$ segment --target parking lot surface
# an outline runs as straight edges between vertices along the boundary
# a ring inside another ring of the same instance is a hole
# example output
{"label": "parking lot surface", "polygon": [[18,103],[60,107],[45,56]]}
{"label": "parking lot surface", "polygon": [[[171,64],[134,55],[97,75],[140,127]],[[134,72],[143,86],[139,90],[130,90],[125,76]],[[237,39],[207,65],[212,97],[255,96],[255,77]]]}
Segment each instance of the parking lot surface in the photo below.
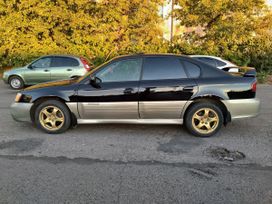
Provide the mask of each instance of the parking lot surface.
{"label": "parking lot surface", "polygon": [[272,203],[272,86],[266,85],[258,85],[257,95],[261,100],[261,113],[257,118],[238,120],[227,125],[216,136],[209,138],[196,138],[187,133],[183,126],[167,125],[81,125],[63,134],[55,135],[48,135],[35,128],[32,124],[15,122],[11,117],[9,107],[17,93],[1,82],[0,88],[0,203]]}

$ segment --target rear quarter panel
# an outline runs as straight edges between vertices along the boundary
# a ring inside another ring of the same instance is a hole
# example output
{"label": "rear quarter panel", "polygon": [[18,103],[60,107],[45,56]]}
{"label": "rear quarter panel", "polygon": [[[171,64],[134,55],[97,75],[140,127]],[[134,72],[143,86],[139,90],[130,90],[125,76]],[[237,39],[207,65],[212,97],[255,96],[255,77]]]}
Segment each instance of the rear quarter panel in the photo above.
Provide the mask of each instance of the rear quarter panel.
{"label": "rear quarter panel", "polygon": [[215,96],[223,100],[239,99],[248,98],[254,98],[256,94],[251,91],[251,87],[252,83],[257,79],[252,78],[240,77],[218,77],[216,78],[204,78],[196,79],[196,83],[197,83],[199,88],[197,93],[191,98],[193,99],[203,97]]}
{"label": "rear quarter panel", "polygon": [[86,74],[87,73],[86,69],[82,66],[78,67],[75,67],[73,71],[73,73],[71,77],[78,76],[82,76]]}

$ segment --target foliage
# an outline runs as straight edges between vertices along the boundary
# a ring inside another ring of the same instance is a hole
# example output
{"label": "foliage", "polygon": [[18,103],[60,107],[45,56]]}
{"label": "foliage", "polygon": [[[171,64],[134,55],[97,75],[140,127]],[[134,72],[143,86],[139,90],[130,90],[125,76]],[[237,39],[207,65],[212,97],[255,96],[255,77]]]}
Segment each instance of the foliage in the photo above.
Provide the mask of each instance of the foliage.
{"label": "foliage", "polygon": [[140,52],[163,52],[166,50],[162,43],[160,25],[161,20],[158,15],[158,6],[160,2],[155,0],[101,0],[96,2],[87,0],[0,0],[0,55],[1,65],[17,65],[22,64],[38,56],[47,54],[62,53],[80,55],[86,56],[95,63],[101,63],[106,59],[120,54]]}
{"label": "foliage", "polygon": [[[189,32],[175,38],[174,44],[171,48],[171,51],[176,52],[180,52],[186,54],[205,54],[221,56],[243,66],[248,65],[256,66],[259,70],[267,69],[268,64],[272,64],[271,51],[271,40],[272,34],[271,29],[272,23],[271,12],[266,6],[264,0],[194,0],[176,0],[179,7],[175,10],[174,14],[182,26],[194,28],[195,27],[200,27],[202,28],[201,32],[197,31]],[[263,60],[267,60],[267,62],[263,62]]]}
{"label": "foliage", "polygon": [[266,83],[267,82],[269,77],[270,77],[272,73],[266,72],[268,71],[259,71],[257,75],[257,76],[258,83]]}

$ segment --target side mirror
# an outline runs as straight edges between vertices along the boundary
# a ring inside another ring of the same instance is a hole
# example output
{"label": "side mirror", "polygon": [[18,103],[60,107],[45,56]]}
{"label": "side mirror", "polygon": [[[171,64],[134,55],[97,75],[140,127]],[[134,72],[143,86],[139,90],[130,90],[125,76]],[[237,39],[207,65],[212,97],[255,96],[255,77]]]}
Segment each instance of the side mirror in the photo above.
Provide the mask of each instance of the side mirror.
{"label": "side mirror", "polygon": [[95,76],[91,76],[90,79],[90,84],[96,88],[100,88],[101,86],[100,85],[102,82],[103,81],[99,78]]}
{"label": "side mirror", "polygon": [[34,67],[30,64],[28,67],[28,69],[33,69]]}

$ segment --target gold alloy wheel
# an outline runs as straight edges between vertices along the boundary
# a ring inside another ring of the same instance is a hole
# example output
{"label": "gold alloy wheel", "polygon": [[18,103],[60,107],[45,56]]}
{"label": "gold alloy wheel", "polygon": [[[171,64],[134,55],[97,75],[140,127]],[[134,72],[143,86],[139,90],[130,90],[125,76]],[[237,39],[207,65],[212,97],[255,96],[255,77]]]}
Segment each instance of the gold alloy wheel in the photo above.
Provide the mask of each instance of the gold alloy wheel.
{"label": "gold alloy wheel", "polygon": [[60,129],[64,124],[65,118],[63,113],[58,107],[54,106],[46,106],[48,107],[44,107],[40,112],[39,117],[40,124],[46,129],[50,131],[56,131]]}
{"label": "gold alloy wheel", "polygon": [[203,134],[207,134],[211,133],[218,127],[219,123],[219,118],[217,113],[213,110],[209,108],[203,108],[197,111],[196,111],[192,118],[192,124],[195,130],[200,133]]}

